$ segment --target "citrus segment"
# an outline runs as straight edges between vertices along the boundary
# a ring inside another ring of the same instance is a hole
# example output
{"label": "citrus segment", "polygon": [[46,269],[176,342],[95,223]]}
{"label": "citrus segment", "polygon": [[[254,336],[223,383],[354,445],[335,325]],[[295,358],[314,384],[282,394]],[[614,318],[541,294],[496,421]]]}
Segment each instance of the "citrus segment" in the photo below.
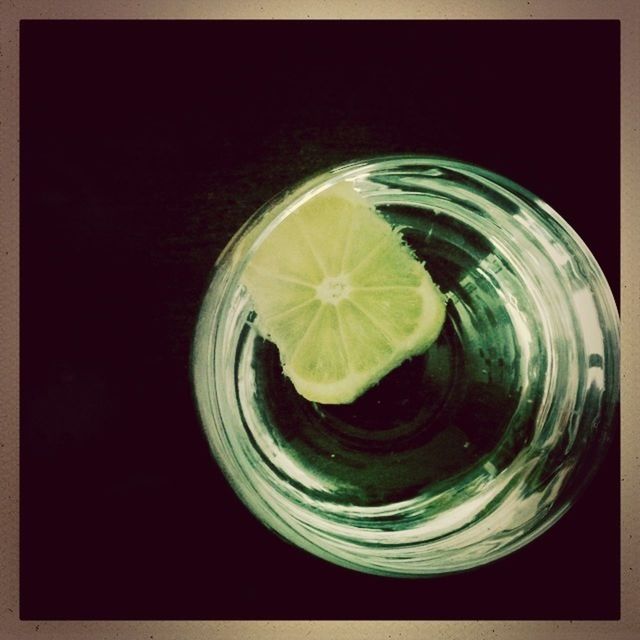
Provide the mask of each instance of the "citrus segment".
{"label": "citrus segment", "polygon": [[353,285],[358,287],[401,286],[417,287],[423,280],[425,271],[421,264],[414,259],[407,251],[398,252],[399,238],[393,237],[378,244],[375,250],[368,254],[350,273],[350,280]]}
{"label": "citrus segment", "polygon": [[373,289],[354,289],[351,296],[351,301],[377,325],[382,333],[393,343],[402,342],[407,336],[411,336],[419,322],[422,312],[423,300],[419,290],[412,288],[394,288],[388,287],[383,290]]}
{"label": "citrus segment", "polygon": [[346,353],[352,371],[361,374],[378,367],[393,355],[394,348],[385,336],[373,322],[357,307],[351,301],[345,301],[338,306],[339,310],[340,326]]}
{"label": "citrus segment", "polygon": [[268,316],[265,321],[268,325],[270,329],[270,334],[274,342],[279,345],[280,350],[283,356],[290,360],[294,351],[309,329],[311,323],[318,313],[321,307],[320,300],[309,300],[309,301],[278,314],[272,316]]}
{"label": "citrus segment", "polygon": [[405,359],[425,351],[438,336],[445,316],[442,296],[421,263],[417,261],[400,236],[349,184],[339,184],[304,202],[263,239],[249,260],[243,279],[256,310],[258,330],[278,347],[284,371],[301,395],[310,400],[330,404],[350,403]]}
{"label": "citrus segment", "polygon": [[254,288],[264,292],[263,295],[256,296],[256,304],[257,310],[264,319],[268,317],[288,310],[295,306],[316,299],[316,285],[306,282],[286,277],[276,273],[273,274],[267,271],[252,268],[248,274]]}
{"label": "citrus segment", "polygon": [[340,336],[336,311],[332,305],[323,305],[318,312],[308,330],[296,348],[291,358],[290,367],[297,375],[315,384],[320,384],[343,379],[348,375],[349,371],[347,362]]}
{"label": "citrus segment", "polygon": [[291,278],[314,286],[323,280],[325,274],[318,260],[310,250],[295,222],[295,216],[290,216],[279,225],[278,232],[269,236],[267,246],[257,252],[250,266],[255,273],[263,272],[265,277],[277,277],[281,279]]}

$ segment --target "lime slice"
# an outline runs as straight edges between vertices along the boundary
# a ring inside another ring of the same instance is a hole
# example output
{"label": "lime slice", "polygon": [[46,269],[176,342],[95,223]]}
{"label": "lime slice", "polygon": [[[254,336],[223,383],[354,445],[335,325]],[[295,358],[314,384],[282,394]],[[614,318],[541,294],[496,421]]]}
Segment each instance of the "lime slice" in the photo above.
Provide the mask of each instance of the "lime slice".
{"label": "lime slice", "polygon": [[350,185],[344,183],[333,187],[308,200],[281,222],[261,243],[249,261],[243,279],[255,308],[259,332],[278,347],[283,369],[303,398],[325,404],[343,404],[351,402],[407,358],[425,351],[437,337],[443,325],[445,313],[443,298],[422,264],[417,261],[401,237]]}

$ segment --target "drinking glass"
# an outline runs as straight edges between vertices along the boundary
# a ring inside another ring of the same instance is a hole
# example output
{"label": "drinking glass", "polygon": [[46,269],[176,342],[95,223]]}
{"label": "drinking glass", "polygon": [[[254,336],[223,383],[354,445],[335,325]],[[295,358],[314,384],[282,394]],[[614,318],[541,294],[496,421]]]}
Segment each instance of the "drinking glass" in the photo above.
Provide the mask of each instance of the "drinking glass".
{"label": "drinking glass", "polygon": [[[545,202],[510,180],[468,163],[436,157],[399,156],[360,160],[317,174],[262,206],[236,234],[218,260],[199,317],[193,347],[193,378],[198,408],[214,456],[241,500],[265,525],[290,542],[329,561],[364,572],[394,576],[426,576],[468,570],[513,552],[544,532],[568,510],[596,470],[610,437],[619,394],[619,316],[608,283],[591,253],[571,227]],[[277,348],[257,333],[251,300],[240,279],[256,247],[304,202],[340,182],[347,182],[401,233],[446,299],[446,321],[438,340],[422,355],[409,359],[350,405],[323,405],[305,400],[282,373]]]}

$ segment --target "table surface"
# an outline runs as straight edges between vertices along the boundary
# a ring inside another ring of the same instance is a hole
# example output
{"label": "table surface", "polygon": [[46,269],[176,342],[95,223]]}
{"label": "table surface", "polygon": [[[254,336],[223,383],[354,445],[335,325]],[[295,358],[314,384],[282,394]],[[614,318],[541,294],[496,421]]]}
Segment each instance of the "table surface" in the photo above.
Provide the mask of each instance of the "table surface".
{"label": "table surface", "polygon": [[402,580],[369,576],[331,565],[289,545],[264,528],[237,499],[211,457],[196,411],[190,380],[190,351],[195,321],[217,255],[247,217],[274,194],[317,171],[352,159],[395,153],[438,154],[477,163],[511,178],[546,200],[574,226],[599,261],[619,299],[619,35],[617,22],[137,22],[22,22],[21,43],[21,616],[30,619],[607,619],[619,616],[619,443],[617,434],[600,471],[574,508],[539,539],[509,557],[469,573],[432,579]]}

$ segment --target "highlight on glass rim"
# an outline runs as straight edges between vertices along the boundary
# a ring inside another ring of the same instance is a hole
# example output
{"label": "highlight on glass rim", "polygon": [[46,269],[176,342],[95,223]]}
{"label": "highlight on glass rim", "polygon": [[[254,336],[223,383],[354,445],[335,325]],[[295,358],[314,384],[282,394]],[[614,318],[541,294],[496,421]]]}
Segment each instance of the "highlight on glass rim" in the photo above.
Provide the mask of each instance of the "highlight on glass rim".
{"label": "highlight on glass rim", "polygon": [[468,570],[509,554],[543,533],[568,510],[595,472],[611,436],[619,395],[619,316],[609,285],[588,248],[561,216],[538,197],[504,177],[462,161],[425,156],[395,156],[355,161],[309,177],[263,206],[238,231],[219,258],[198,319],[193,350],[193,377],[199,412],[213,454],[237,494],[258,519],[284,539],[330,562],[368,573],[400,577],[430,576]]}

